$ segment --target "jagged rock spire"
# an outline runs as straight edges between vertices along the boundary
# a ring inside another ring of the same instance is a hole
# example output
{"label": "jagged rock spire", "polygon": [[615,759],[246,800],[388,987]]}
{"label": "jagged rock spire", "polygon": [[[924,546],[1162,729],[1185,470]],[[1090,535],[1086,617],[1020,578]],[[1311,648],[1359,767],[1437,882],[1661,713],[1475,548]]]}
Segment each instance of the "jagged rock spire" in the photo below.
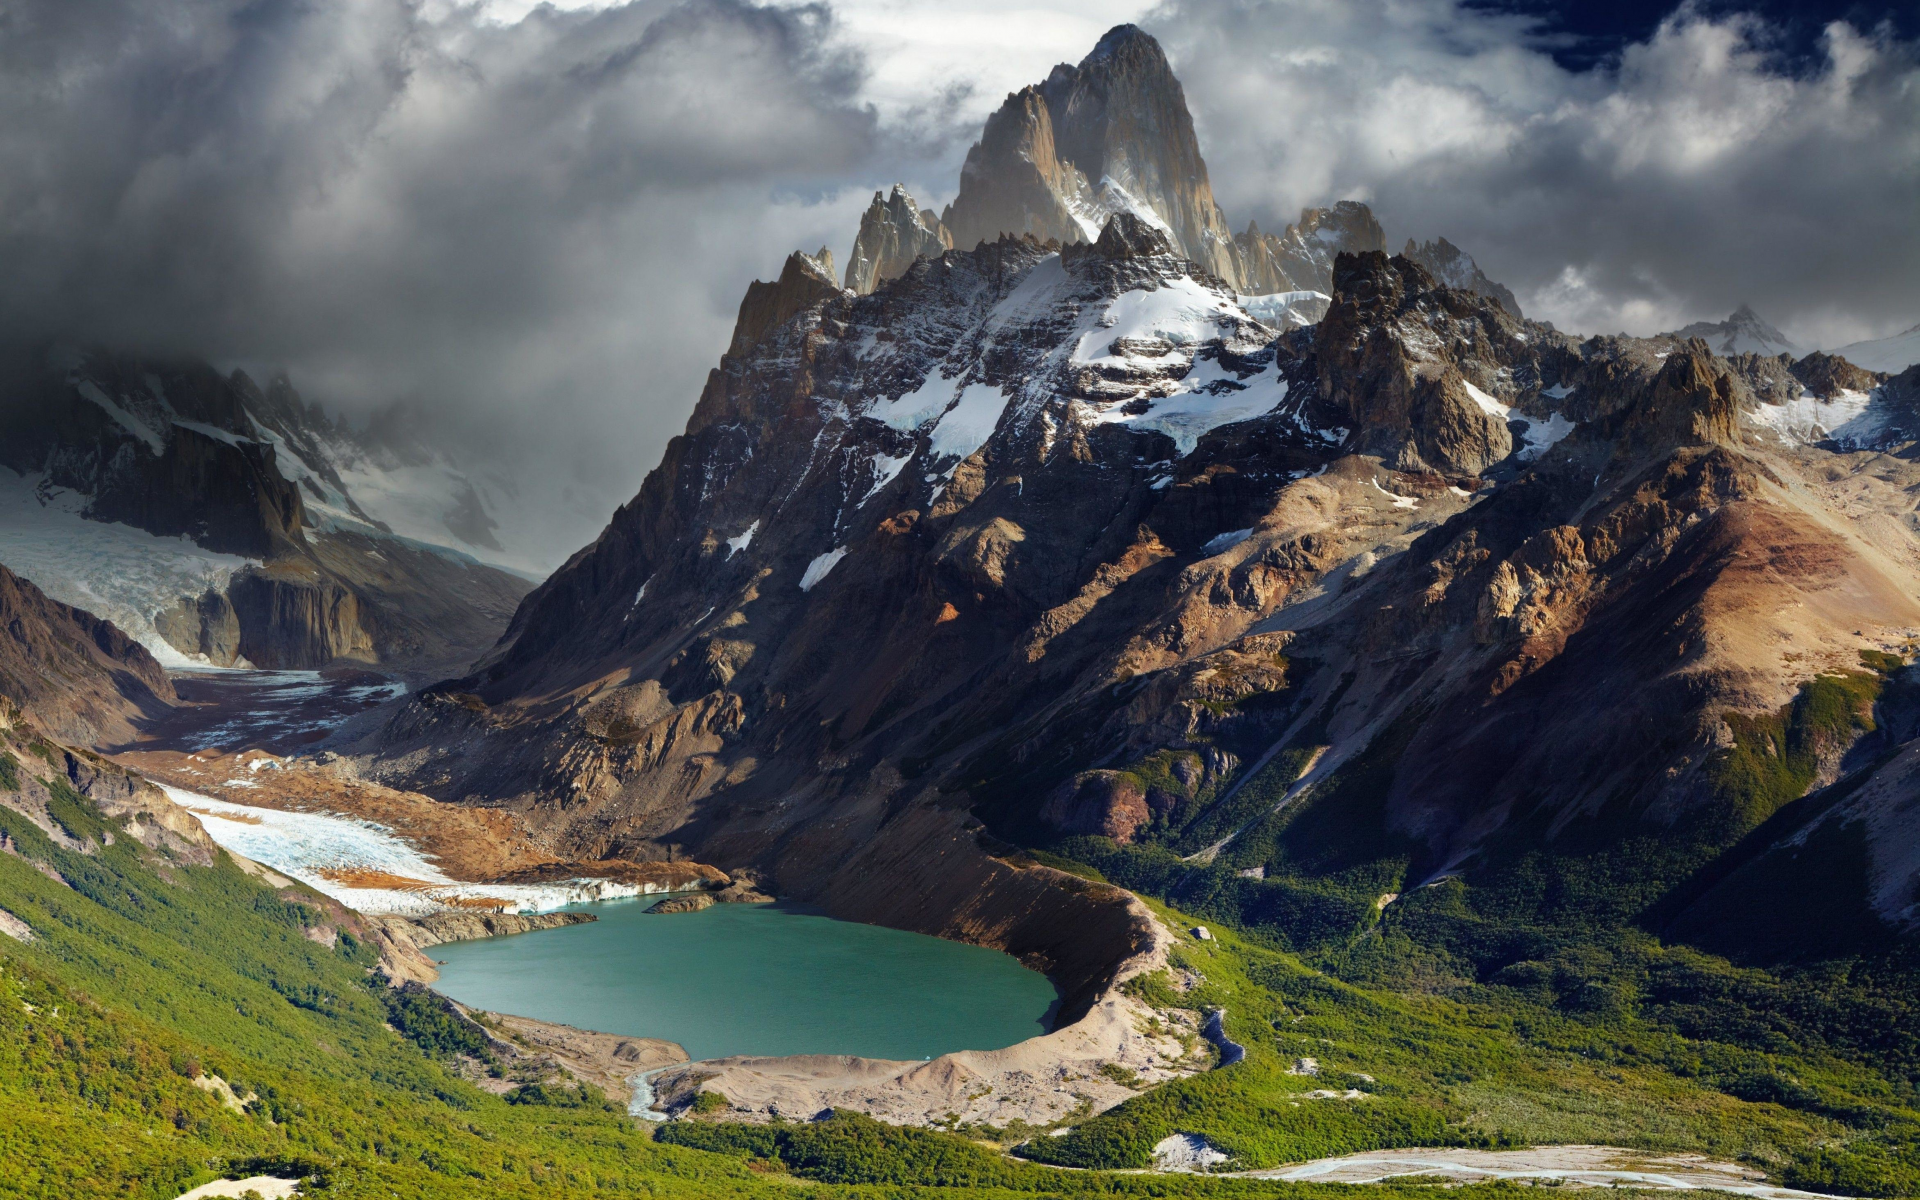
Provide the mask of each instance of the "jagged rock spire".
{"label": "jagged rock spire", "polygon": [[900,276],[921,256],[934,257],[953,247],[953,239],[944,224],[930,211],[922,211],[903,185],[896,183],[888,197],[877,191],[863,218],[846,271],[845,287],[863,295],[871,292],[881,283]]}
{"label": "jagged rock spire", "polygon": [[1436,240],[1418,244],[1409,238],[1403,251],[1403,256],[1421,264],[1442,283],[1450,287],[1467,290],[1494,300],[1515,317],[1524,316],[1512,290],[1486,276],[1472,257],[1443,237]]}
{"label": "jagged rock spire", "polygon": [[1069,243],[1094,241],[1113,212],[1128,211],[1167,231],[1177,251],[1227,279],[1238,279],[1231,231],[1214,199],[1181,87],[1156,40],[1133,25],[1121,25],[1108,32],[1079,66],[1058,65],[1044,83],[1013,93],[991,118],[963,168],[960,193],[943,217],[956,245],[967,247],[1008,232]]}
{"label": "jagged rock spire", "polygon": [[756,280],[749,285],[740,307],[729,353],[738,355],[749,349],[773,330],[802,311],[841,292],[833,273],[833,255],[823,246],[815,255],[795,251],[786,261],[779,279],[774,284]]}

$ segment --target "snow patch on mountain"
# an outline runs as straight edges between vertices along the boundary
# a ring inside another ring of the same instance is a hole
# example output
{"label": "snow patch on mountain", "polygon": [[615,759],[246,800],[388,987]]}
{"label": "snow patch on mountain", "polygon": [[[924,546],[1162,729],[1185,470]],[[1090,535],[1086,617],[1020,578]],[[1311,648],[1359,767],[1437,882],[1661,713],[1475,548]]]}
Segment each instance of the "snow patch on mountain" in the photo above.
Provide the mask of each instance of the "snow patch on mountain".
{"label": "snow patch on mountain", "polygon": [[808,592],[828,575],[833,569],[848,553],[848,547],[842,546],[824,553],[811,560],[805,569],[799,584],[800,591]]}
{"label": "snow patch on mountain", "polygon": [[76,387],[79,394],[102,409],[129,433],[143,442],[154,455],[161,455],[164,451],[164,438],[145,422],[135,417],[91,381],[81,381]]}
{"label": "snow patch on mountain", "polygon": [[[1521,428],[1522,445],[1516,448],[1515,456],[1522,461],[1533,461],[1572,432],[1578,425],[1557,411],[1542,419],[1515,412],[1511,406],[1502,403],[1470,382],[1463,379],[1463,384],[1469,395],[1482,410],[1508,424],[1519,423]],[[1562,390],[1561,397],[1568,393]]]}
{"label": "snow patch on mountain", "polygon": [[1317,323],[1331,301],[1331,297],[1317,291],[1300,290],[1239,297],[1239,305],[1248,314],[1273,329],[1284,331]]}
{"label": "snow patch on mountain", "polygon": [[1186,275],[1157,288],[1124,292],[1086,320],[1069,359],[1073,365],[1137,374],[1157,372],[1180,376],[1168,395],[1099,407],[1079,402],[1075,409],[1089,424],[1119,424],[1162,432],[1174,440],[1178,454],[1184,458],[1211,429],[1269,413],[1286,398],[1288,385],[1272,364],[1251,374],[1229,368],[1217,348],[1206,345],[1239,338],[1253,320],[1236,301]]}
{"label": "snow patch on mountain", "polygon": [[744,532],[732,538],[726,539],[726,544],[729,548],[729,558],[738,553],[747,549],[750,545],[761,524],[760,520],[755,520]]}
{"label": "snow patch on mountain", "polygon": [[870,459],[870,466],[875,480],[858,504],[863,505],[892,483],[911,460],[912,454],[892,456],[875,452]]}
{"label": "snow patch on mountain", "polygon": [[1897,374],[1920,362],[1920,323],[1903,332],[1887,338],[1852,343],[1831,352],[1866,370]]}
{"label": "snow patch on mountain", "polygon": [[159,537],[131,526],[92,521],[82,516],[88,497],[45,484],[43,476],[20,476],[0,467],[0,562],[39,586],[50,597],[108,619],[140,643],[165,667],[205,666],[204,656],[186,656],[161,637],[154,624],[155,617],[185,599],[197,599],[209,590],[224,591],[236,570],[259,564],[247,558],[208,551],[184,537]]}
{"label": "snow patch on mountain", "polygon": [[[664,889],[593,879],[576,879],[541,885],[477,884],[452,880],[421,851],[386,827],[366,820],[321,813],[293,812],[237,804],[162,784],[172,802],[195,814],[211,838],[223,848],[283,873],[361,913],[419,916],[485,901],[496,902],[504,911],[520,913],[551,911],[575,903],[630,897]],[[384,887],[353,886],[352,880],[388,876],[393,885]]]}
{"label": "snow patch on mountain", "polygon": [[1799,397],[1781,404],[1761,403],[1746,413],[1753,422],[1778,434],[1786,440],[1809,445],[1831,440],[1849,448],[1872,446],[1885,429],[1888,419],[1883,405],[1874,404],[1883,394],[1877,389],[1872,392],[1842,391],[1829,400],[1822,400],[1809,391],[1803,391]]}

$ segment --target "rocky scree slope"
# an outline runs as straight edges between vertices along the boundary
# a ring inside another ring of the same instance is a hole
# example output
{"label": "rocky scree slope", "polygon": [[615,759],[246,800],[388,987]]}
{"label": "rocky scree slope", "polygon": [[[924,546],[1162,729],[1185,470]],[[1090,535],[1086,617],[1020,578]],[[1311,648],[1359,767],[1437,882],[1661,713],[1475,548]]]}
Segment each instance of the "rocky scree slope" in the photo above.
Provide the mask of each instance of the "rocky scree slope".
{"label": "rocky scree slope", "polygon": [[[224,377],[205,365],[91,352],[60,364],[45,355],[17,371],[0,407],[0,462],[18,476],[0,551],[32,571],[43,585],[93,604],[108,602],[163,655],[218,665],[315,668],[340,659],[383,664],[430,675],[460,668],[495,638],[529,583],[448,547],[405,538],[360,505],[346,476],[370,478],[363,439],[336,426],[279,377],[263,390],[241,372]],[[118,543],[102,526],[118,523],[156,539],[134,552],[143,562],[91,561]],[[176,579],[154,570],[152,562],[198,555],[214,566]],[[65,538],[35,535],[42,520],[67,509],[84,518]],[[485,513],[475,510],[469,535],[485,541]]]}
{"label": "rocky scree slope", "polygon": [[[1386,781],[1361,802],[1295,831],[1320,869],[1391,859],[1382,893],[1415,886],[1574,828],[1603,841],[1681,830],[1688,845],[1721,846],[1771,815],[1730,801],[1715,764],[1739,735],[1728,714],[1775,712],[1809,680],[1920,628],[1912,518],[1890,503],[1883,531],[1838,510],[1830,481],[1863,463],[1902,479],[1908,462],[1779,421],[1789,404],[1844,413],[1898,407],[1895,384],[1781,401],[1752,382],[1821,366],[1719,359],[1698,341],[1569,338],[1381,252],[1337,258],[1330,311],[1317,327],[1282,333],[1249,317],[1230,288],[1148,222],[1122,212],[1090,247],[1009,238],[921,262],[868,296],[841,291],[804,255],[744,306],[737,337],[661,466],[595,541],[526,600],[500,644],[468,677],[429,689],[364,746],[370,771],[452,801],[513,805],[570,857],[661,857],[680,847],[707,861],[761,867],[783,892],[817,898],[838,911],[1009,946],[1089,987],[1080,912],[1100,909],[1098,885],[1079,885],[1077,910],[1006,844],[1089,834],[1233,855],[1250,783],[1311,761],[1304,788],[1371,762]],[[1830,776],[1854,734],[1841,729],[1819,769]]]}

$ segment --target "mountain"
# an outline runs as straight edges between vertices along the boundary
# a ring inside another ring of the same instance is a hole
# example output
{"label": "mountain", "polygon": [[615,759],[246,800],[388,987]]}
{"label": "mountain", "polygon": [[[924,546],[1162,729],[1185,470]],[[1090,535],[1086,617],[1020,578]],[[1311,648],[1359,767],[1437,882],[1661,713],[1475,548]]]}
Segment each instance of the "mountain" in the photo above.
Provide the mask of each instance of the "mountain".
{"label": "mountain", "polygon": [[[942,246],[967,248],[1008,234],[1067,244],[1092,242],[1114,214],[1125,212],[1162,232],[1176,252],[1247,295],[1330,291],[1331,265],[1336,253],[1385,249],[1384,234],[1366,206],[1352,200],[1305,212],[1279,236],[1261,232],[1255,223],[1236,236],[1215,200],[1184,93],[1157,41],[1133,25],[1113,28],[1078,66],[1057,65],[1045,82],[1009,95],[967,155],[957,196],[938,222],[947,233]],[[923,252],[934,253],[935,235],[923,242]],[[870,222],[882,205],[877,195]]]}
{"label": "mountain", "polygon": [[1401,254],[1405,257],[1421,265],[1447,286],[1467,290],[1494,300],[1516,318],[1523,316],[1517,300],[1511,290],[1487,277],[1471,257],[1443,237],[1433,241],[1417,244],[1410,238]]}
{"label": "mountain", "polygon": [[1804,352],[1746,305],[1742,305],[1723,322],[1696,322],[1663,336],[1682,341],[1693,338],[1703,339],[1717,355],[1729,357],[1737,354],[1748,353],[1770,356],[1785,353],[1797,358]]}
{"label": "mountain", "polygon": [[846,272],[845,287],[862,295],[873,291],[875,287],[904,273],[921,256],[937,257],[953,246],[952,236],[936,215],[921,210],[903,186],[897,183],[887,197],[876,191],[872,204],[863,216]]}
{"label": "mountain", "polygon": [[[932,899],[958,877],[984,893],[1005,884],[993,840],[1090,854],[1111,879],[1143,881],[1154,850],[1200,856],[1186,877],[1229,890],[1236,920],[1347,886],[1340,922],[1449,878],[1494,898],[1544,852],[1559,872],[1598,857],[1699,941],[1764,957],[1685,890],[1815,783],[1837,778],[1875,733],[1859,698],[1895,694],[1904,632],[1920,623],[1909,525],[1875,531],[1839,513],[1860,502],[1898,513],[1904,458],[1870,500],[1844,500],[1825,474],[1835,449],[1902,445],[1904,392],[1833,360],[1724,359],[1702,339],[1571,338],[1382,251],[1334,255],[1325,318],[1287,332],[1260,322],[1226,279],[1184,254],[1166,217],[1118,210],[1092,243],[1009,236],[917,261],[866,296],[835,287],[829,267],[801,254],[747,296],[732,345],[660,466],[596,541],[530,595],[476,672],[430,690],[360,748],[369,771],[455,802],[515,805],[573,857],[660,856],[677,845],[853,915],[953,933],[955,917]],[[1868,902],[1920,882],[1899,858],[1820,877],[1864,929],[1898,930],[1907,917]],[[1775,722],[1808,745],[1785,776],[1750,777]],[[1831,676],[1854,689],[1827,726],[1793,734]],[[1128,161],[1175,161],[1187,135],[1182,126]],[[1026,945],[1063,952],[1032,915]],[[1050,83],[1108,70],[1102,54]],[[1032,88],[1018,112],[1051,112]]]}
{"label": "mountain", "polygon": [[1164,232],[1179,251],[1223,278],[1235,278],[1232,234],[1213,196],[1182,89],[1156,40],[1133,25],[1110,30],[1078,66],[1057,65],[1044,83],[1010,94],[965,159],[958,195],[942,216],[956,246],[968,247],[1010,233],[1066,243],[1094,241],[1112,214],[1125,211]]}
{"label": "mountain", "polygon": [[[166,662],[310,668],[344,658],[432,674],[468,661],[496,635],[528,583],[450,546],[407,537],[421,491],[402,482],[408,470],[434,471],[433,460],[393,429],[384,441],[338,427],[279,377],[263,389],[242,373],[223,376],[205,364],[98,352],[41,359],[15,371],[0,410],[0,559],[62,599],[108,616]],[[489,541],[488,516],[470,484],[461,491],[442,490],[448,526],[461,528],[471,543]]]}
{"label": "mountain", "polygon": [[1853,343],[1838,349],[1835,354],[1869,370],[1891,373],[1898,373],[1920,362],[1920,324],[1904,332],[1887,338]]}
{"label": "mountain", "polygon": [[176,699],[172,685],[152,655],[109,622],[48,598],[39,588],[0,565],[0,687],[10,713],[33,712],[40,726],[60,738],[87,745],[132,741],[135,720],[156,716]]}

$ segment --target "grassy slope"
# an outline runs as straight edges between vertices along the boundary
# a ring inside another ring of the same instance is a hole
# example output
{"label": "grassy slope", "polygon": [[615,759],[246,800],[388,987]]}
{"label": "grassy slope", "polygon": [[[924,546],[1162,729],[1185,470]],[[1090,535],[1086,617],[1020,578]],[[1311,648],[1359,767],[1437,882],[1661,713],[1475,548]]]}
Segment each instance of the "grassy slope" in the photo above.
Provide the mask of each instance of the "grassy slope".
{"label": "grassy slope", "polygon": [[[1867,933],[1856,832],[1825,828],[1802,849],[1746,860],[1746,847],[1775,843],[1823,802],[1796,800],[1814,779],[1817,755],[1874,730],[1873,702],[1901,663],[1875,655],[1861,672],[1819,677],[1777,715],[1730,720],[1736,741],[1707,768],[1715,801],[1692,827],[1650,835],[1611,811],[1554,834],[1524,828],[1467,874],[1401,896],[1411,847],[1383,829],[1382,803],[1417,713],[1387,731],[1339,775],[1282,813],[1256,821],[1208,867],[1181,860],[1190,837],[1124,848],[1094,837],[1054,841],[1050,851],[1095,868],[1113,881],[1178,904],[1177,922],[1207,921],[1222,937],[1181,951],[1206,982],[1190,996],[1154,995],[1156,1002],[1228,1009],[1230,1034],[1251,1048],[1247,1064],[1152,1092],[1030,1152],[1083,1167],[1139,1164],[1154,1141],[1174,1130],[1204,1134],[1250,1166],[1391,1145],[1598,1142],[1739,1156],[1803,1187],[1879,1195],[1920,1193],[1920,955]],[[1650,933],[1700,893],[1713,899],[1719,949],[1747,966]],[[1740,923],[1723,917],[1811,869],[1823,878],[1795,885],[1823,902],[1776,904],[1801,910],[1782,956],[1783,912]],[[1360,1101],[1294,1100],[1300,1091],[1356,1087],[1370,1094]],[[1286,1073],[1298,1057],[1319,1058],[1321,1079]],[[1285,781],[1253,779],[1245,790],[1279,795]]]}
{"label": "grassy slope", "polygon": [[[1406,850],[1363,819],[1392,770],[1389,743],[1288,819],[1253,829],[1216,868],[1196,869],[1165,850],[1080,840],[1054,849],[1149,892],[1181,897],[1174,924],[1206,919],[1218,940],[1182,944],[1179,960],[1202,980],[1182,995],[1165,978],[1141,982],[1140,994],[1164,1006],[1227,1009],[1229,1033],[1250,1048],[1246,1063],[1156,1089],[1027,1152],[1079,1167],[1136,1167],[1168,1132],[1202,1133],[1249,1167],[1383,1146],[1593,1141],[1744,1157],[1799,1185],[1876,1194],[1916,1193],[1913,977],[1895,957],[1767,972],[1660,942],[1634,925],[1632,908],[1659,891],[1653,848],[1595,841],[1511,859],[1500,872],[1425,888],[1379,910],[1378,894],[1398,888]],[[91,855],[61,849],[24,818],[0,807],[0,825],[18,852],[0,855],[0,903],[41,935],[30,947],[0,940],[0,1187],[0,1195],[169,1197],[222,1171],[283,1166],[319,1173],[316,1196],[786,1195],[794,1178],[834,1192],[946,1195],[1270,1195],[1336,1191],[1241,1181],[1084,1173],[1016,1162],[956,1134],[891,1129],[857,1117],[770,1132],[735,1126],[673,1125],[662,1143],[603,1107],[510,1104],[465,1084],[436,1059],[459,1034],[367,983],[368,951],[348,938],[329,949],[305,936],[321,913],[249,879],[224,859],[209,869],[160,862],[125,837]],[[1859,682],[1839,698],[1808,696],[1767,730],[1790,771],[1802,771],[1809,718],[1861,720]],[[1781,783],[1748,769],[1727,808],[1746,823],[1786,814]],[[109,828],[86,801],[57,787],[54,814],[70,833],[102,842]],[[190,1079],[215,1073],[262,1099],[233,1114]],[[1363,1100],[1303,1097],[1316,1089],[1365,1092]],[[47,769],[24,752],[11,775]],[[1318,1059],[1318,1076],[1291,1073],[1304,1057]],[[1257,860],[1267,881],[1236,874]]]}
{"label": "grassy slope", "polygon": [[[32,944],[0,939],[0,1198],[167,1198],[211,1178],[268,1171],[308,1175],[305,1194],[339,1200],[620,1196],[689,1197],[790,1196],[797,1181],[826,1196],[1279,1196],[1331,1200],[1347,1188],[1227,1180],[1069,1172],[1007,1160],[998,1150],[950,1133],[896,1129],[853,1116],[784,1133],[784,1153],[750,1127],[681,1124],[662,1142],[623,1114],[592,1103],[557,1106],[494,1098],[458,1078],[437,1056],[473,1046],[423,992],[393,993],[369,980],[370,950],[346,935],[330,948],[306,936],[325,913],[249,878],[223,856],[210,868],[173,863],[113,834],[113,826],[54,777],[55,816],[66,832],[94,843],[92,854],[65,850],[0,799],[0,826],[14,852],[0,854],[0,905],[36,931]],[[192,1080],[217,1075],[254,1101],[235,1113]],[[11,762],[11,783],[52,773],[35,757]],[[1365,1190],[1369,1200],[1432,1194],[1411,1184]],[[1503,1185],[1468,1190],[1473,1195],[1518,1195]]]}

